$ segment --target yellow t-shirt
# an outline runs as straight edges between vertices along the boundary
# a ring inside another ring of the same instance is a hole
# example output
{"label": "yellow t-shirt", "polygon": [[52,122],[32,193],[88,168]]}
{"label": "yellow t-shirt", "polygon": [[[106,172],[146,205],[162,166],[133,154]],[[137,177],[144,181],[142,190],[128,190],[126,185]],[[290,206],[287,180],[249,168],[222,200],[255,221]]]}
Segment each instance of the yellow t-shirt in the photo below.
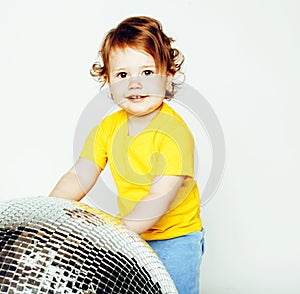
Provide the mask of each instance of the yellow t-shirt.
{"label": "yellow t-shirt", "polygon": [[164,102],[161,109],[144,130],[135,136],[128,136],[127,113],[123,109],[116,112],[103,119],[101,123],[93,129],[86,140],[85,144],[80,156],[94,162],[103,170],[108,160],[118,191],[118,205],[120,212],[120,217],[127,215],[141,199],[147,196],[154,176],[177,175],[186,176],[183,184],[170,208],[151,229],[140,235],[144,240],[156,240],[167,239],[187,234],[196,231],[201,230],[202,226],[200,216],[200,198],[196,182],[194,178],[194,142],[192,134],[180,116]]}

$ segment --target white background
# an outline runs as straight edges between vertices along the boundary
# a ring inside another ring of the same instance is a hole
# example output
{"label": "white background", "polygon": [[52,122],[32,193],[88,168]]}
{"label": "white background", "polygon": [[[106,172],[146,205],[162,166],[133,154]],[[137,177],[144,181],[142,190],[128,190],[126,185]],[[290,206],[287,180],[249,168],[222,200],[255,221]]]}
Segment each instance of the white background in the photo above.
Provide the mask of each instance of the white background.
{"label": "white background", "polygon": [[188,83],[197,89],[209,102],[217,114],[223,128],[227,149],[225,174],[221,185],[212,200],[203,207],[202,215],[206,231],[206,253],[203,259],[201,281],[203,294],[238,293],[242,294],[279,293],[300,293],[299,275],[300,271],[299,196],[299,152],[300,148],[299,129],[300,121],[299,114],[300,20],[300,2],[296,0],[261,0],[243,1],[239,0],[185,1],[76,1],[0,0],[0,96],[1,176],[0,199],[47,195],[60,177],[73,163],[73,137],[78,119],[89,101],[97,94],[99,86],[89,76],[89,69],[96,56],[101,40],[107,31],[128,16],[145,15],[157,18],[162,22],[165,32],[176,39],[176,46],[186,55],[185,70]]}

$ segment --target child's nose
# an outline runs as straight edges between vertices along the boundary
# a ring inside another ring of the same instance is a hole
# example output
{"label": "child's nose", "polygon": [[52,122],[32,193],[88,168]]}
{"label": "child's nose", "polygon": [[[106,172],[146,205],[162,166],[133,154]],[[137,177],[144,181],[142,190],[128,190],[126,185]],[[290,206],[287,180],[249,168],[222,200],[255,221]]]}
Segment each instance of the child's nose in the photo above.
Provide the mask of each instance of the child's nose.
{"label": "child's nose", "polygon": [[142,85],[140,77],[136,76],[134,77],[132,77],[130,78],[128,88],[131,90],[138,89],[142,89],[143,86]]}

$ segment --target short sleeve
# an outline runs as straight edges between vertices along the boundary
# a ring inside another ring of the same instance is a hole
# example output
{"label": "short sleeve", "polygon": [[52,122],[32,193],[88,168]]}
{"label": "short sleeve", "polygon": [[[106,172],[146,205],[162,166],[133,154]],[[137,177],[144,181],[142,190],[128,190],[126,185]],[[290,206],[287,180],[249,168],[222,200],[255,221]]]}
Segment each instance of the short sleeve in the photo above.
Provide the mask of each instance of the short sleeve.
{"label": "short sleeve", "polygon": [[157,167],[154,169],[157,170],[156,175],[180,175],[194,177],[194,139],[189,129],[184,125],[180,125],[171,131],[164,134],[163,138],[161,141],[159,151],[157,155]]}
{"label": "short sleeve", "polygon": [[86,140],[85,141],[84,146],[80,154],[80,157],[88,159],[94,162],[102,169],[104,169],[106,165],[107,161],[107,154],[106,133],[105,134],[103,123],[99,125],[95,126],[89,134]]}

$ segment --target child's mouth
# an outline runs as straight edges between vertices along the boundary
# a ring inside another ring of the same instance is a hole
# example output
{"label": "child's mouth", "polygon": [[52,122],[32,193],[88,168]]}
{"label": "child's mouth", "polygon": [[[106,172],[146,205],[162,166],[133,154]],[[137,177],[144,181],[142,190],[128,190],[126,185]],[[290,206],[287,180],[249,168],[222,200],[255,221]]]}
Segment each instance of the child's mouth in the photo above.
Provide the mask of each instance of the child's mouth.
{"label": "child's mouth", "polygon": [[128,100],[134,103],[141,102],[149,96],[146,95],[131,95],[127,97]]}

